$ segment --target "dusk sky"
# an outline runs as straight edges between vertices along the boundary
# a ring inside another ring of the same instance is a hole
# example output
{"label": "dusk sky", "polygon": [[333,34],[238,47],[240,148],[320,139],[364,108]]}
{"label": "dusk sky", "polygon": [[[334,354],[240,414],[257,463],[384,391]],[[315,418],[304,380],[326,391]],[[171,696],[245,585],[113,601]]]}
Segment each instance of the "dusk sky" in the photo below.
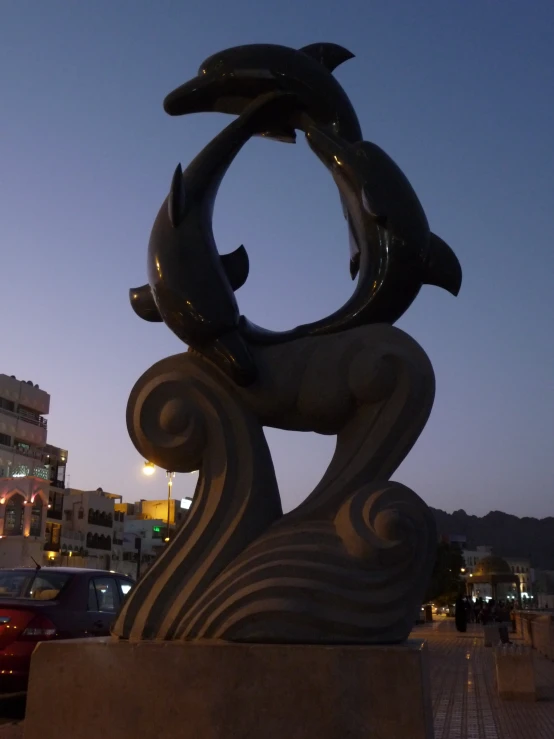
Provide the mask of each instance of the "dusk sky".
{"label": "dusk sky", "polygon": [[[238,44],[268,42],[297,47],[320,41],[339,43],[357,55],[334,72],[356,107],[365,138],[380,145],[403,169],[420,197],[432,229],[451,245],[463,265],[464,279],[459,298],[427,286],[397,325],[412,335],[430,355],[438,379],[435,405],[428,426],[394,478],[410,486],[432,506],[482,515],[491,510],[542,517],[553,514],[554,432],[554,3],[550,0],[486,2],[475,0],[319,2],[308,0],[267,3],[249,1],[194,3],[165,0],[96,0],[87,2],[4,0],[0,20],[0,230],[3,312],[0,372],[34,381],[51,394],[48,441],[69,450],[70,486],[121,493],[128,501],[165,496],[164,473],[146,479],[141,473],[143,461],[126,435],[125,408],[132,385],[153,362],[185,349],[165,325],[140,321],[129,307],[128,289],[146,283],[146,252],[151,226],[179,161],[184,167],[231,117],[211,113],[171,119],[161,106],[166,93],[196,74],[200,62],[216,51]],[[237,296],[241,312],[260,325],[280,330],[322,317],[341,305],[352,291],[346,228],[334,182],[300,137],[296,146],[257,139],[247,145],[225,177],[216,205],[214,229],[221,254],[244,243],[250,256],[250,277]],[[302,500],[321,477],[333,451],[334,438],[269,430],[267,434],[286,510]],[[173,490],[178,497],[192,494],[196,476],[178,475]]]}

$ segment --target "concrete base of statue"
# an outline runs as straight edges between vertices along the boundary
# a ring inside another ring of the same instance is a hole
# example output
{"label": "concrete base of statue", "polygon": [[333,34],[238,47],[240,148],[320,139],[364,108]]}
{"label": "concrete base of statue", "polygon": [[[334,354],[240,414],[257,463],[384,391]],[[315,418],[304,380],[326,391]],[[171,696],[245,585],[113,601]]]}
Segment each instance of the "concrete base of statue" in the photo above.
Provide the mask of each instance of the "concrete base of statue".
{"label": "concrete base of statue", "polygon": [[427,646],[422,641],[411,641],[397,646],[328,646],[231,644],[219,642],[183,643],[177,642],[128,644],[107,639],[40,643],[32,659],[24,739],[44,739],[45,716],[49,735],[77,739],[109,738],[158,739],[165,737],[184,739],[364,739],[433,739]]}

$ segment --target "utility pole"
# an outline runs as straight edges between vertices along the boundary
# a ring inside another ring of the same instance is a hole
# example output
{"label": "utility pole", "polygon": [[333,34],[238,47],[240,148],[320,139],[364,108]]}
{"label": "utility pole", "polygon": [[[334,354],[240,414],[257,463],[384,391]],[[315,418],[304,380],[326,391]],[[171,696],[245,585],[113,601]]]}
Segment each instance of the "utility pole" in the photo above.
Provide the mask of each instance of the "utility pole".
{"label": "utility pole", "polygon": [[136,577],[137,583],[140,578],[141,563],[141,559],[142,537],[135,537],[135,548],[137,551],[137,558]]}

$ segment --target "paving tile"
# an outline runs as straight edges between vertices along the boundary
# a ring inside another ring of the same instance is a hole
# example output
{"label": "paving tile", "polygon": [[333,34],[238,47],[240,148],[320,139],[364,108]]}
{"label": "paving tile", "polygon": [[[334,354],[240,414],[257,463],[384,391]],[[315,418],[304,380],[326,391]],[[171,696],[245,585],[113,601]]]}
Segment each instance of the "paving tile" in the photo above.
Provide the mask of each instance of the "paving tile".
{"label": "paving tile", "polygon": [[554,663],[534,652],[533,656],[539,700],[533,703],[522,701],[509,701],[500,699],[497,693],[494,664],[494,650],[485,647],[481,626],[469,625],[466,634],[458,634],[451,619],[444,619],[415,629],[412,636],[426,639],[430,655],[432,696],[435,732],[435,739],[554,739]]}

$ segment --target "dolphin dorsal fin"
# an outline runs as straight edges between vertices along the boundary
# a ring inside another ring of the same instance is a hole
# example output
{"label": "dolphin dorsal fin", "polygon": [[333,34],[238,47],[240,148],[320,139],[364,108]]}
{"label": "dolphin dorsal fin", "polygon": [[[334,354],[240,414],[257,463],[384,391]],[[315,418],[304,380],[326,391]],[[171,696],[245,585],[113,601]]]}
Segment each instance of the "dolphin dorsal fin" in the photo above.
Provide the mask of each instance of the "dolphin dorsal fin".
{"label": "dolphin dorsal fin", "polygon": [[184,214],[185,206],[185,190],[181,165],[179,162],[174,173],[168,198],[168,212],[170,221],[174,229],[178,227]]}
{"label": "dolphin dorsal fin", "polygon": [[434,285],[443,288],[456,297],[460,291],[462,280],[462,273],[461,266],[458,259],[450,246],[439,237],[432,233],[430,233],[429,252],[424,279],[424,284]]}
{"label": "dolphin dorsal fin", "polygon": [[354,54],[339,45],[331,43],[316,43],[301,48],[300,51],[310,56],[325,67],[329,72],[333,72],[334,69],[344,62],[354,58]]}
{"label": "dolphin dorsal fin", "polygon": [[234,291],[238,290],[245,283],[249,273],[249,258],[245,248],[242,244],[232,253],[224,255],[220,255],[220,259],[224,270],[231,286]]}
{"label": "dolphin dorsal fin", "polygon": [[161,322],[162,320],[151,291],[150,285],[146,284],[138,288],[132,288],[129,292],[129,296],[132,308],[137,315],[144,320],[151,322]]}

